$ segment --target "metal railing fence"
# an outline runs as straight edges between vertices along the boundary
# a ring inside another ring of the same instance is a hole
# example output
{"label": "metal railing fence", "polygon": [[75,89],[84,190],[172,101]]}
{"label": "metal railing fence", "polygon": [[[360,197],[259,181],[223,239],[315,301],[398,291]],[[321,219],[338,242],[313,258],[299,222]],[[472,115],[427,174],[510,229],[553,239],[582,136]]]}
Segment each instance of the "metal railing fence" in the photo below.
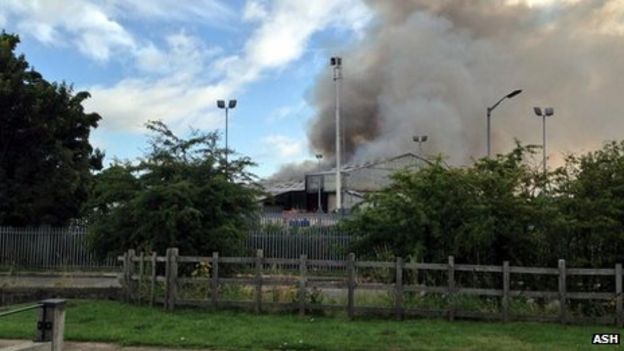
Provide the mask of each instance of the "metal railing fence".
{"label": "metal railing fence", "polygon": [[[99,258],[89,249],[87,241],[87,231],[85,227],[73,226],[74,227],[56,228],[45,227],[35,228],[24,228],[0,227],[0,267],[13,267],[21,269],[54,269],[77,270],[119,270],[120,264],[112,257],[104,259]],[[297,258],[302,254],[306,254],[310,259],[329,260],[341,260],[345,258],[345,253],[351,240],[350,236],[338,232],[336,226],[307,226],[303,227],[287,225],[266,227],[259,226],[249,232],[243,243],[243,248],[247,251],[254,252],[259,249],[265,250],[266,257],[281,258]]]}
{"label": "metal railing fence", "polygon": [[62,268],[73,269],[118,269],[119,265],[115,258],[100,259],[89,249],[87,243],[86,228],[80,227],[53,228],[49,227],[27,228],[0,227],[0,266],[7,266],[23,268],[42,269]]}

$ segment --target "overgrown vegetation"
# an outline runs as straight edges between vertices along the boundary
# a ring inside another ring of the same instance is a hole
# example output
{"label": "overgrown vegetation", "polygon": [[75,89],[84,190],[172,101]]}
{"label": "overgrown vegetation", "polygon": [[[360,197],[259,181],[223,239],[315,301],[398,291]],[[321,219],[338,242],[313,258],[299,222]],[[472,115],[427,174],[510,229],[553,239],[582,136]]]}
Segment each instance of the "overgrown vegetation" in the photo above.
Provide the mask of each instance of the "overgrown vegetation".
{"label": "overgrown vegetation", "polygon": [[566,259],[570,267],[610,267],[619,262],[624,262],[624,142],[610,142],[601,149],[584,155],[567,157],[563,166],[545,174],[540,168],[530,166],[528,162],[536,147],[518,146],[513,152],[490,159],[480,159],[471,166],[461,168],[449,167],[440,159],[415,172],[402,172],[394,175],[392,184],[386,189],[370,196],[352,218],[343,223],[343,229],[358,235],[353,248],[362,256],[401,256],[413,260],[429,262],[444,262],[449,254],[455,256],[457,262],[476,264],[500,264],[506,259],[513,265],[540,266],[556,266],[558,259]]}
{"label": "overgrown vegetation", "polygon": [[149,151],[136,165],[129,162],[117,162],[97,175],[95,188],[88,204],[90,241],[94,250],[102,255],[120,253],[130,248],[148,252],[153,250],[162,253],[169,247],[178,247],[183,254],[190,255],[218,251],[225,255],[237,254],[242,248],[242,241],[251,219],[257,212],[256,197],[259,193],[253,183],[254,176],[246,170],[254,163],[247,157],[233,158],[230,151],[229,163],[226,163],[226,150],[218,146],[218,133],[201,133],[194,130],[190,138],[184,139],[177,136],[162,122],[148,122],[147,127],[152,134]]}

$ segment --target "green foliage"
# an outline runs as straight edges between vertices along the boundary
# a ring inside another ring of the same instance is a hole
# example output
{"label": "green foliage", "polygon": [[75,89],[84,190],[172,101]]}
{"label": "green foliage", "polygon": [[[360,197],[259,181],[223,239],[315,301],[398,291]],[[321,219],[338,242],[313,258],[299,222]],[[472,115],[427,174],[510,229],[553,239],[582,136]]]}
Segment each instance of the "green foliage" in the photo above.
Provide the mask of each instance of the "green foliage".
{"label": "green foliage", "polygon": [[618,143],[613,142],[606,145],[600,150],[579,156],[569,156],[564,166],[546,174],[528,164],[528,156],[534,153],[534,147],[517,146],[511,153],[494,158],[477,160],[472,166],[461,168],[449,168],[439,159],[428,166],[414,172],[401,172],[393,176],[393,182],[388,188],[369,196],[353,217],[342,224],[344,229],[355,233],[357,237],[353,248],[362,256],[388,249],[395,255],[427,262],[445,262],[447,255],[455,255],[456,261],[477,264],[499,264],[508,259],[512,265],[539,265],[554,266],[559,258],[567,259],[570,266],[607,267],[624,260],[624,142]]}
{"label": "green foliage", "polygon": [[624,141],[607,143],[602,149],[579,156],[567,156],[566,166],[557,170],[553,176],[555,185],[552,196],[555,198],[561,213],[561,223],[557,231],[550,233],[549,242],[558,242],[553,248],[559,255],[570,258],[575,265],[603,267],[611,265],[616,262],[624,262]]}
{"label": "green foliage", "polygon": [[1,32],[0,37],[0,126],[0,212],[0,225],[20,226],[45,224],[54,225],[66,225],[72,219],[79,218],[81,207],[87,199],[92,182],[92,171],[101,169],[103,154],[100,150],[92,148],[88,140],[91,130],[96,128],[101,117],[95,113],[85,113],[82,104],[90,95],[86,92],[74,93],[71,86],[48,82],[40,74],[31,68],[23,55],[15,56],[15,50],[20,38]]}
{"label": "green foliage", "polygon": [[254,163],[247,157],[233,159],[231,155],[226,169],[225,150],[217,146],[218,138],[216,133],[202,134],[194,130],[189,139],[182,139],[173,134],[162,122],[149,122],[146,127],[153,133],[150,143],[151,150],[136,164],[118,162],[99,174],[89,205],[90,213],[90,237],[93,248],[101,254],[119,253],[130,248],[163,252],[169,247],[177,247],[186,255],[208,254],[216,250],[226,255],[238,253],[246,230],[257,209],[255,199],[259,192],[253,184],[253,175],[245,170]]}

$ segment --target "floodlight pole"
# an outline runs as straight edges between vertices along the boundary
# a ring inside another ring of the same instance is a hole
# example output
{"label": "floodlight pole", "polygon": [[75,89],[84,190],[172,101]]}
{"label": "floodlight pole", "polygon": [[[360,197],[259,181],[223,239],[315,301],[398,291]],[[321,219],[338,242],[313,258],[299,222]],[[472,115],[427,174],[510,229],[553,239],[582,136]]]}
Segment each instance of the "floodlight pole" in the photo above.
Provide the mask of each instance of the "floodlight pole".
{"label": "floodlight pole", "polygon": [[419,136],[414,136],[412,140],[418,143],[419,153],[421,157],[423,155],[422,148],[422,143],[427,141],[427,135],[423,135]]}
{"label": "floodlight pole", "polygon": [[226,169],[226,173],[228,173],[229,166],[228,155],[228,149],[229,151],[228,142],[228,126],[229,116],[228,111],[229,113],[229,109],[227,106],[225,109],[225,157]]}
{"label": "floodlight pole", "polygon": [[554,108],[546,108],[542,109],[535,106],[534,111],[537,116],[542,117],[542,129],[543,145],[542,149],[543,153],[543,172],[547,174],[547,169],[546,136],[546,117],[554,115]]}
{"label": "floodlight pole", "polygon": [[225,110],[225,173],[229,178],[229,162],[228,158],[229,150],[228,138],[229,132],[228,134],[229,116],[229,110],[235,108],[238,101],[234,99],[232,100],[228,100],[227,105],[225,100],[217,100],[217,107]]}
{"label": "floodlight pole", "polygon": [[547,169],[546,158],[546,114],[542,115],[542,127],[543,141],[543,170],[545,174]]}
{"label": "floodlight pole", "polygon": [[340,81],[342,78],[342,74],[341,57],[331,57],[331,64],[333,67],[333,77],[335,84],[336,106],[335,112],[336,124],[336,183],[336,208],[337,212],[341,212],[342,206],[341,162],[341,153],[340,146],[341,148],[340,133]]}
{"label": "floodlight pole", "polygon": [[491,154],[491,114],[494,109],[504,100],[506,99],[510,99],[519,94],[523,91],[521,90],[514,90],[514,91],[506,95],[501,98],[493,105],[491,107],[487,107],[487,158],[490,158]]}

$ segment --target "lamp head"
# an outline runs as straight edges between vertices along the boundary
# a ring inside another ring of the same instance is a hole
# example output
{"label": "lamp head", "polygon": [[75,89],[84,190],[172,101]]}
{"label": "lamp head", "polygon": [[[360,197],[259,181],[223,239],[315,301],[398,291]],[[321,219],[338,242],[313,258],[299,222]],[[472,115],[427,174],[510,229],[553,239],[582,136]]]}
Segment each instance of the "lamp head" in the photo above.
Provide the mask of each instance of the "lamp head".
{"label": "lamp head", "polygon": [[544,113],[546,116],[550,116],[554,115],[554,109],[551,107],[549,107],[544,109]]}
{"label": "lamp head", "polygon": [[331,66],[341,66],[342,61],[341,57],[331,57],[330,62]]}
{"label": "lamp head", "polygon": [[428,140],[428,136],[426,135],[422,136],[421,135],[421,140],[422,142],[426,142]]}
{"label": "lamp head", "polygon": [[317,154],[315,155],[318,160],[319,158],[319,160],[323,158],[323,155],[321,154]]}
{"label": "lamp head", "polygon": [[508,99],[512,98],[517,95],[521,93],[523,91],[521,90],[514,90],[514,91],[510,93],[506,96]]}
{"label": "lamp head", "polygon": [[225,101],[223,100],[217,100],[217,104],[218,108],[222,108],[221,109],[225,108]]}
{"label": "lamp head", "polygon": [[237,101],[236,99],[232,99],[234,100],[229,100],[228,104],[228,108],[232,109],[236,107]]}
{"label": "lamp head", "polygon": [[534,111],[537,116],[542,116],[542,112],[541,108],[538,107],[534,107]]}

